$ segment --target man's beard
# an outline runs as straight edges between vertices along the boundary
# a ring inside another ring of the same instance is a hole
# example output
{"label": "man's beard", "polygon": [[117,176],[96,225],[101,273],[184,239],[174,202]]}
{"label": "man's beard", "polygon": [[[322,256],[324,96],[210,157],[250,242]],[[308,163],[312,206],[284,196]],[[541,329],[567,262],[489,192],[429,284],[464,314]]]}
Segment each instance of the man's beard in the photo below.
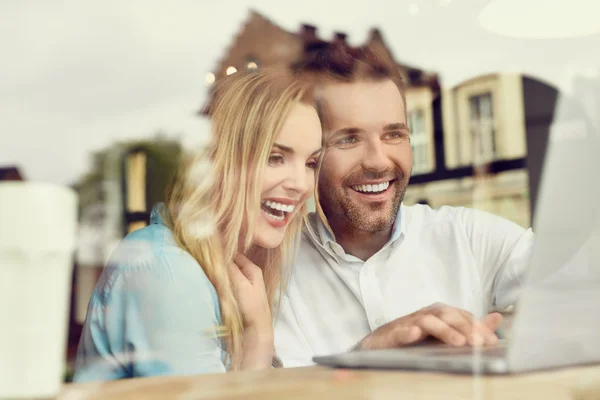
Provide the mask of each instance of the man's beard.
{"label": "man's beard", "polygon": [[[398,168],[379,172],[363,171],[347,176],[339,187],[326,180],[319,177],[319,202],[328,220],[335,218],[344,221],[354,230],[372,233],[376,233],[386,230],[394,224],[408,184],[408,177],[404,176]],[[360,203],[349,196],[346,192],[353,184],[367,180],[383,180],[381,179],[394,180],[388,190],[395,190],[390,204],[389,200],[378,202]]]}

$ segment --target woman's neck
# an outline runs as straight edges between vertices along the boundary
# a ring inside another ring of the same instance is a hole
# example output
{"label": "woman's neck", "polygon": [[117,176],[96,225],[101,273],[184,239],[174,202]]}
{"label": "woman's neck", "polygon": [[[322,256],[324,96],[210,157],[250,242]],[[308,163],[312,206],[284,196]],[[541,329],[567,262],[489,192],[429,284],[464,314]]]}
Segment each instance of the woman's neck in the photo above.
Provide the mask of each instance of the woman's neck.
{"label": "woman's neck", "polygon": [[265,267],[265,264],[267,260],[267,250],[259,246],[253,245],[244,255],[251,261],[256,265],[261,268],[261,269]]}

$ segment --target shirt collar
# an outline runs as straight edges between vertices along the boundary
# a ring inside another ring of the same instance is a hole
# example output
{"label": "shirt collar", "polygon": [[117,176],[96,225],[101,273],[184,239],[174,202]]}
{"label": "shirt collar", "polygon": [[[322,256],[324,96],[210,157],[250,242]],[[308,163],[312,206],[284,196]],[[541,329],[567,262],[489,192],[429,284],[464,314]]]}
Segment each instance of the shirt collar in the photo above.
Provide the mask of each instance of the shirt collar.
{"label": "shirt collar", "polygon": [[150,218],[150,224],[163,224],[163,219],[161,214],[166,211],[166,207],[164,203],[160,202],[154,205],[151,211]]}
{"label": "shirt collar", "polygon": [[[390,239],[384,246],[385,247],[398,241],[402,236],[404,232],[405,225],[402,216],[404,207],[403,202],[399,209],[395,220],[392,229],[392,233]],[[315,212],[316,228],[320,243],[325,246],[331,242],[335,242],[335,239],[331,233],[326,227],[319,215]]]}

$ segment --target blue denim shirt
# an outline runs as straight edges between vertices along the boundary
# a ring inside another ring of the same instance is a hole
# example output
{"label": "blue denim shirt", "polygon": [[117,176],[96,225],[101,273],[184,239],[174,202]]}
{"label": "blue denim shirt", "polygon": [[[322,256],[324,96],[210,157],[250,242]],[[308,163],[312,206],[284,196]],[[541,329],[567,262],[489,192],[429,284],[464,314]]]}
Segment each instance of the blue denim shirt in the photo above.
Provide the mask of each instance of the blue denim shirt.
{"label": "blue denim shirt", "polygon": [[92,294],[77,353],[74,381],[78,382],[148,376],[197,374],[225,371],[223,346],[216,329],[222,324],[216,290],[194,258],[175,243],[171,230],[161,221],[159,210],[164,205],[158,204],[152,211],[149,225],[126,236],[111,256]]}

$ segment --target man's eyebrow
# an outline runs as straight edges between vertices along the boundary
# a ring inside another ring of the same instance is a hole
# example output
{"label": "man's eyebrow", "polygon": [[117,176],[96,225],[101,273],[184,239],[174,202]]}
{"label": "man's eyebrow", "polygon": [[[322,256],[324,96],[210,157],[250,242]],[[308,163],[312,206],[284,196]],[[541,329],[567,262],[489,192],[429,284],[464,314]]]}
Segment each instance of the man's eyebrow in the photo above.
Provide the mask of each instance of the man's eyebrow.
{"label": "man's eyebrow", "polygon": [[[406,123],[400,122],[392,123],[385,125],[383,129],[384,131],[401,130],[407,130],[409,129]],[[337,135],[342,134],[356,134],[364,132],[364,129],[356,127],[345,127],[333,133]]]}
{"label": "man's eyebrow", "polygon": [[334,132],[335,135],[346,134],[356,134],[364,132],[364,130],[357,127],[345,127]]}
{"label": "man's eyebrow", "polygon": [[406,123],[392,123],[384,126],[384,131],[401,130],[408,130],[408,127]]}

